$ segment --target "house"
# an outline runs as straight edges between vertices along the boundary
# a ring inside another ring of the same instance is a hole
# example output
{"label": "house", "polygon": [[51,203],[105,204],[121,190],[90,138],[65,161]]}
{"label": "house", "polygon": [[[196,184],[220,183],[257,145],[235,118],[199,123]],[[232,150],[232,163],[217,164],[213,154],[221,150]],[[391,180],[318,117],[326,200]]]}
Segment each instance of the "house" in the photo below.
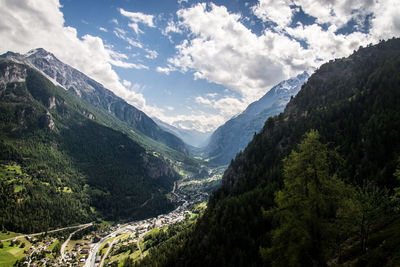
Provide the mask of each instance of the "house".
{"label": "house", "polygon": [[86,246],[82,248],[82,253],[84,254],[88,254],[90,250],[90,247],[88,246]]}
{"label": "house", "polygon": [[97,263],[101,261],[101,256],[97,256],[95,262]]}

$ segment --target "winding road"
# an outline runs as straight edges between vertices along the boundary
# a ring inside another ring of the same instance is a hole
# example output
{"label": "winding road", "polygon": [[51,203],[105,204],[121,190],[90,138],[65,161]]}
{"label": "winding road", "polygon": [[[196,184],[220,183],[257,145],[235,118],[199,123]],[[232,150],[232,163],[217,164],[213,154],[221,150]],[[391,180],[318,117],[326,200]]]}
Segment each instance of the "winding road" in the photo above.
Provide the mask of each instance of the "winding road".
{"label": "winding road", "polygon": [[65,249],[72,236],[77,232],[82,230],[92,225],[92,223],[85,225],[81,228],[78,229],[69,235],[68,239],[62,244],[61,249],[61,260],[63,261],[65,257]]}
{"label": "winding road", "polygon": [[69,229],[80,228],[87,226],[85,227],[92,225],[92,223],[88,223],[86,224],[82,224],[80,225],[67,227],[61,228],[56,229],[45,232],[36,233],[30,234],[26,234],[18,236],[13,237],[11,238],[0,240],[0,242],[13,240],[29,236],[32,236],[30,237],[41,235],[47,233],[52,233]]}

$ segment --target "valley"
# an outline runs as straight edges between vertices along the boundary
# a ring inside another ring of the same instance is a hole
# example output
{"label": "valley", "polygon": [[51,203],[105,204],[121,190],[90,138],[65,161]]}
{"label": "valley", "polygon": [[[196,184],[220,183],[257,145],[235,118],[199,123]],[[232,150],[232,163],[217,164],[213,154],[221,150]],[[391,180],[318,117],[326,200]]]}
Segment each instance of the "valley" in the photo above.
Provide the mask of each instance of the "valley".
{"label": "valley", "polygon": [[[187,179],[183,181],[174,183],[173,189],[170,193],[177,207],[171,212],[142,220],[121,223],[99,222],[61,228],[39,233],[20,235],[2,239],[0,243],[4,245],[0,250],[0,266],[7,265],[5,258],[9,250],[16,244],[21,247],[21,252],[16,256],[17,266],[39,266],[46,265],[63,266],[67,265],[76,266],[105,266],[115,264],[121,264],[129,257],[136,261],[147,255],[152,246],[147,244],[145,240],[148,239],[149,234],[156,231],[163,231],[170,226],[180,222],[190,220],[192,224],[199,213],[199,209],[193,213],[195,207],[200,207],[202,211],[209,196],[206,191],[210,191],[210,182],[220,181],[219,170],[211,170],[209,176],[195,179]],[[118,252],[122,247],[126,247],[122,252]],[[54,237],[53,233],[61,233]],[[29,246],[29,250],[22,249]],[[80,237],[74,237],[77,233]],[[56,246],[57,252],[53,250]],[[11,262],[11,256],[8,261]]]}
{"label": "valley", "polygon": [[[284,266],[353,266],[357,267],[400,266],[400,39],[390,32],[400,33],[398,21],[400,6],[387,0],[371,0],[365,6],[350,0],[339,7],[332,0],[327,9],[320,5],[323,1],[269,1],[235,1],[230,8],[207,1],[200,3],[182,0],[157,4],[159,14],[144,14],[154,8],[153,3],[147,1],[148,9],[134,10],[131,1],[116,1],[111,8],[100,1],[93,8],[103,7],[102,15],[113,14],[99,26],[81,16],[77,22],[85,30],[78,32],[64,15],[70,5],[79,5],[83,1],[37,0],[40,10],[29,1],[0,1],[0,15],[8,15],[0,23],[1,34],[11,28],[21,36],[13,36],[0,43],[0,130],[0,267],[41,267],[50,266],[111,267]],[[34,28],[41,23],[55,26],[38,32],[37,41],[30,43],[27,27],[13,27],[4,23],[24,24],[27,17]],[[51,32],[51,42],[45,40],[47,29]],[[312,4],[325,12],[314,13]],[[67,32],[59,43],[58,32]],[[42,13],[52,9],[52,18]],[[80,5],[79,11],[90,10]],[[140,0],[134,3],[143,8]]]}

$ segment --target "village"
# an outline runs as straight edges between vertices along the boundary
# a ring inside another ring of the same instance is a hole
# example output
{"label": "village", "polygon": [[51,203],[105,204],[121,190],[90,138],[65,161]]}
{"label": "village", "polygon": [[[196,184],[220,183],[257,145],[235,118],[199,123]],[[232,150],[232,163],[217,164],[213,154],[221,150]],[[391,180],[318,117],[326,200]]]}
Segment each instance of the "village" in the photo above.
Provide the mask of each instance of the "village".
{"label": "village", "polygon": [[[178,195],[174,189],[173,193],[181,204],[174,210],[167,214],[162,214],[152,218],[123,224],[109,225],[102,223],[91,223],[59,229],[47,232],[29,235],[17,236],[1,242],[2,246],[18,252],[22,257],[16,262],[15,266],[27,266],[31,267],[48,266],[118,266],[122,261],[128,257],[135,259],[143,258],[148,251],[145,251],[143,241],[149,234],[181,221],[191,216],[191,211],[187,208],[195,201],[187,201],[186,196]],[[196,202],[198,203],[203,197],[200,195]]]}

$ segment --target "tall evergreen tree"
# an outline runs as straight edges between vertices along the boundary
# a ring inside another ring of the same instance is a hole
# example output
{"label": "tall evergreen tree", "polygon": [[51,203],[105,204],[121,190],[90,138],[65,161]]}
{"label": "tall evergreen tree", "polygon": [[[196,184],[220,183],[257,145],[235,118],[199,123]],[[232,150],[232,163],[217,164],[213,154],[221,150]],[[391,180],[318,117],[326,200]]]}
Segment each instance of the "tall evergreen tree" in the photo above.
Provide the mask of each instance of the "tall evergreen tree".
{"label": "tall evergreen tree", "polygon": [[312,130],[306,134],[304,139],[298,146],[298,150],[292,152],[284,161],[284,188],[276,193],[275,200],[277,207],[269,211],[279,223],[279,227],[272,232],[272,247],[268,249],[261,249],[262,256],[274,266],[322,266],[326,264],[327,258],[326,253],[331,246],[336,235],[335,219],[341,203],[350,192],[345,185],[337,176],[336,171],[341,166],[341,157],[334,151],[329,150],[327,146],[319,141],[319,132]]}

